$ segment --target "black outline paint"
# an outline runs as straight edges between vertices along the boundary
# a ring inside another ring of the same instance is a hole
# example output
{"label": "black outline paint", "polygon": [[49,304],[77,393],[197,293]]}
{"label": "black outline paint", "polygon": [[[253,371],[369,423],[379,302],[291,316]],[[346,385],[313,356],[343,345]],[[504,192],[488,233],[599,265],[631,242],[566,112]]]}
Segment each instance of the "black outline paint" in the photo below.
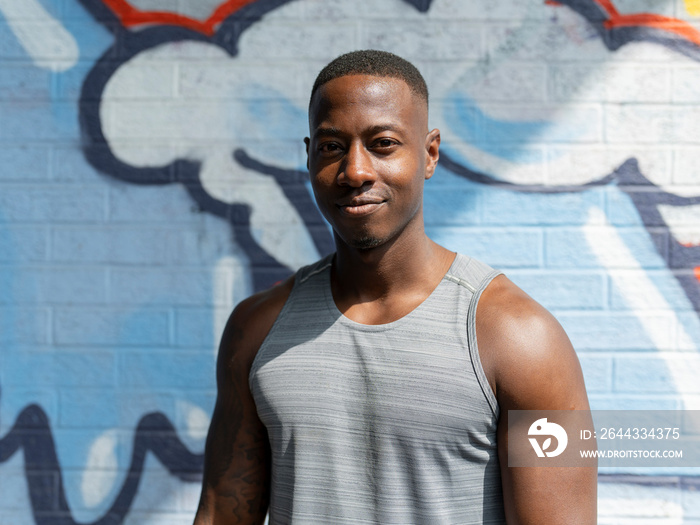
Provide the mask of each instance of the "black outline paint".
{"label": "black outline paint", "polygon": [[[161,167],[137,168],[121,162],[110,150],[101,128],[99,105],[106,84],[118,68],[141,52],[167,42],[191,40],[216,44],[232,56],[237,55],[240,35],[268,13],[292,0],[260,0],[241,9],[225,20],[212,37],[177,26],[158,26],[132,31],[122,27],[116,15],[99,0],[78,0],[83,7],[114,36],[114,43],[97,61],[83,83],[80,99],[79,116],[85,157],[95,169],[108,176],[130,183],[151,185],[182,184],[200,209],[226,220],[231,226],[235,239],[249,258],[254,289],[261,290],[292,272],[265,251],[254,239],[250,230],[250,207],[243,204],[228,204],[213,198],[204,189],[200,179],[200,164],[182,159]],[[76,525],[66,499],[63,478],[48,417],[38,405],[29,405],[23,409],[12,428],[0,441],[0,463],[8,461],[15,453],[22,451],[33,516],[37,525]],[[90,525],[121,524],[130,509],[139,487],[147,454],[151,453],[179,480],[196,482],[201,479],[202,455],[190,452],[179,439],[171,422],[162,413],[150,413],[141,418],[134,435],[132,455],[127,476],[114,502],[106,513]],[[585,185],[541,186],[518,186],[469,169],[443,152],[440,161],[441,166],[460,176],[481,184],[522,192],[553,193],[583,191],[592,187],[616,183],[631,198],[651,236],[658,229],[668,229],[658,211],[658,205],[686,206],[700,204],[700,197],[684,198],[661,191],[642,175],[635,159],[630,159],[612,173]],[[274,179],[300,215],[318,251],[323,254],[333,250],[332,238],[306,188],[306,173],[271,166],[251,157],[241,148],[232,152],[235,162]],[[558,0],[564,5],[586,18],[596,30],[607,47],[614,51],[630,42],[645,41],[662,45],[700,61],[700,47],[677,35],[648,27],[605,28],[606,13],[592,0]],[[700,262],[700,247],[685,247],[671,239],[670,246],[660,243],[656,245],[672,270]],[[666,486],[697,487],[698,479],[694,477],[664,477],[601,475],[600,481]],[[700,287],[693,274],[674,272],[696,310],[700,310]],[[433,0],[402,0],[423,14],[429,10]]]}
{"label": "black outline paint", "polygon": [[[654,243],[657,250],[681,286],[696,312],[700,314],[700,282],[693,273],[693,269],[700,266],[700,246],[685,246],[672,237],[672,231],[664,221],[658,209],[659,204],[682,207],[700,204],[700,197],[686,198],[667,192],[654,184],[643,175],[635,158],[630,158],[611,173],[591,182],[580,185],[521,185],[502,180],[488,174],[475,171],[456,160],[446,151],[441,151],[440,165],[455,174],[476,183],[513,191],[548,194],[578,192],[616,182],[635,206],[650,237],[657,240],[660,229],[668,232],[668,238]],[[571,9],[585,18],[595,29],[608,49],[614,51],[629,43],[644,41],[663,46],[687,56],[700,63],[700,47],[675,33],[645,26],[606,29],[604,24],[608,19],[608,15],[595,0],[557,0],[558,3]]]}
{"label": "black outline paint", "polygon": [[658,28],[646,26],[635,26],[615,27],[608,29],[603,26],[608,19],[608,15],[595,0],[556,0],[559,4],[568,7],[583,16],[597,31],[602,41],[609,50],[615,51],[627,44],[634,42],[649,42],[666,47],[685,55],[692,59],[700,61],[700,47],[696,44],[675,33]]}
{"label": "black outline paint", "polygon": [[[97,61],[84,80],[80,97],[79,120],[82,133],[83,151],[88,162],[99,172],[123,181],[138,184],[160,184],[181,183],[201,210],[222,218],[231,224],[235,241],[242,249],[249,261],[254,291],[263,290],[291,275],[292,271],[266,252],[253,237],[250,227],[250,206],[238,203],[229,204],[211,197],[201,183],[199,163],[179,159],[165,166],[142,168],[132,166],[121,161],[112,153],[102,130],[100,103],[106,84],[119,68],[140,53],[168,42],[189,41],[207,42],[219,46],[234,58],[238,53],[238,43],[242,34],[269,12],[293,0],[261,0],[247,5],[224,20],[212,37],[182,27],[165,25],[133,31],[118,25],[118,18],[99,0],[79,0],[86,10],[111,30],[116,42]],[[272,176],[298,212],[319,253],[324,256],[334,250],[333,240],[306,188],[306,175],[300,176],[302,172],[269,166],[251,157],[240,148],[233,153],[235,161],[264,175]],[[403,0],[420,12],[427,12],[433,0]]]}
{"label": "black outline paint", "polygon": [[122,523],[130,509],[139,487],[143,472],[146,456],[150,451],[173,476],[183,481],[201,482],[203,455],[190,452],[179,439],[176,431],[165,415],[156,412],[144,415],[138,423],[134,437],[130,465],[123,484],[113,503],[103,516],[88,524],[74,520],[66,498],[62,472],[56,453],[55,445],[48,417],[38,405],[32,404],[22,410],[12,428],[0,441],[0,464],[7,461],[16,453],[22,450],[24,457],[24,468],[34,520],[37,525],[114,525]]}

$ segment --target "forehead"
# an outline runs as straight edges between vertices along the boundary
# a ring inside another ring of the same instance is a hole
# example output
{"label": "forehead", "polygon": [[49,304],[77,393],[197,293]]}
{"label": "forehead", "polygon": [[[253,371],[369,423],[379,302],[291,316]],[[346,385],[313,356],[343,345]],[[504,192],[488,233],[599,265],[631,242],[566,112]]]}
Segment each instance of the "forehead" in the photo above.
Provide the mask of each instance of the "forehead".
{"label": "forehead", "polygon": [[405,81],[398,78],[367,75],[346,75],[332,80],[319,87],[311,101],[309,109],[309,123],[312,131],[324,122],[330,119],[389,120],[399,120],[408,125],[427,129],[427,105],[424,100],[413,92]]}

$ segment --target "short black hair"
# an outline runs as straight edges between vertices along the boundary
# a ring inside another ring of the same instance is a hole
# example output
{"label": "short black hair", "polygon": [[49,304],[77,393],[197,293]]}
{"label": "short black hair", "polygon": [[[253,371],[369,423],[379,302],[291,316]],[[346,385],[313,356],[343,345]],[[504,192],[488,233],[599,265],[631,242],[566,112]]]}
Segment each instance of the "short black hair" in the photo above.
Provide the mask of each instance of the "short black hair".
{"label": "short black hair", "polygon": [[378,50],[358,50],[341,55],[332,61],[321,70],[316,79],[313,86],[310,99],[313,100],[314,95],[321,86],[334,79],[349,75],[369,75],[381,77],[391,77],[403,80],[409,87],[412,92],[417,95],[428,104],[428,91],[426,83],[423,77],[416,67],[408,61],[392,53]]}

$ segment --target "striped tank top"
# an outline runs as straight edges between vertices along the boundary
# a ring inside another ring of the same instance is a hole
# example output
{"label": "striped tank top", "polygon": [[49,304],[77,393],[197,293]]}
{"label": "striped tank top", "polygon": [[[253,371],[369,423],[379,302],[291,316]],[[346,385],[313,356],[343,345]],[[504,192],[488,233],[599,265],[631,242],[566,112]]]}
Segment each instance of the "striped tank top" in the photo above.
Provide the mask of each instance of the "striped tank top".
{"label": "striped tank top", "polygon": [[499,272],[469,257],[459,255],[435,290],[413,311],[392,323],[366,326],[348,319],[338,309],[332,297],[330,283],[331,256],[298,271],[292,291],[252,364],[249,380],[259,416],[267,428],[272,454],[270,524],[505,524],[496,440],[498,405],[480,363],[475,338],[475,311],[480,293]]}

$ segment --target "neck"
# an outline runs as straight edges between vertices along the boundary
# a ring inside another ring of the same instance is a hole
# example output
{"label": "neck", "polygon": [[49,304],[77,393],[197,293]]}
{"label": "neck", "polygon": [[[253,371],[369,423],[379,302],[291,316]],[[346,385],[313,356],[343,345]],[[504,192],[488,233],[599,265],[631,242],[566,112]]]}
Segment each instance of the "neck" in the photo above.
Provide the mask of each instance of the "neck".
{"label": "neck", "polygon": [[400,295],[417,291],[438,281],[442,278],[452,262],[454,254],[433,242],[421,228],[420,235],[407,236],[403,235],[398,238],[371,249],[362,250],[351,247],[337,239],[337,254],[334,267],[334,290],[338,296],[353,296],[362,300],[373,300],[387,297],[396,294]]}

